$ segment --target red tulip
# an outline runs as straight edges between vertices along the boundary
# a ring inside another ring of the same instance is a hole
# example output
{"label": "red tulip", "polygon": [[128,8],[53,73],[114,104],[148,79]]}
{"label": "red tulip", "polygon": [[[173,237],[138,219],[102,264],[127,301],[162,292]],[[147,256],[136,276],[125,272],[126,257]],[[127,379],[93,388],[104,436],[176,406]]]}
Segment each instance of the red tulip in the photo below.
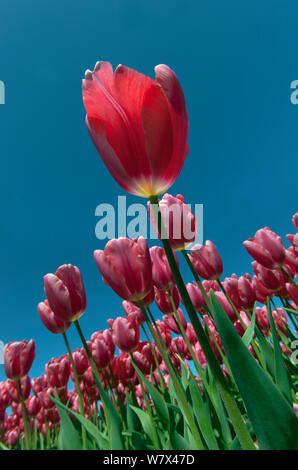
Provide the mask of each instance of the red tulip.
{"label": "red tulip", "polygon": [[132,315],[135,319],[138,324],[141,325],[145,322],[145,319],[142,312],[141,308],[137,306],[132,302],[128,301],[123,301],[122,303],[123,309],[126,315],[128,316]]}
{"label": "red tulip", "polygon": [[110,286],[119,296],[126,300],[135,301],[140,300],[146,296],[150,291],[152,287],[152,268],[148,245],[144,238],[140,237],[138,240],[125,238],[114,239],[109,241],[103,250],[98,250],[94,251],[94,258],[98,268],[103,277],[103,282]]}
{"label": "red tulip", "polygon": [[205,246],[197,244],[191,250],[191,254],[190,258],[193,265],[198,275],[205,279],[210,280],[214,280],[219,279],[222,274],[223,270],[223,266],[222,261],[215,246],[211,241],[207,240]]}
{"label": "red tulip", "polygon": [[198,283],[189,283],[185,285],[193,305],[196,312],[207,313],[204,309],[203,305],[207,305],[202,294],[197,284]]}
{"label": "red tulip", "polygon": [[178,336],[174,338],[173,337],[171,344],[171,351],[173,354],[177,354],[183,358],[184,359],[190,360],[193,358],[192,357],[185,341],[182,336]]}
{"label": "red tulip", "polygon": [[[167,314],[173,313],[175,310],[173,306],[168,292],[164,290],[154,287],[155,291],[155,301],[157,305],[157,306],[162,313]],[[176,286],[174,286],[171,290],[172,299],[177,310],[180,302],[179,292]]]}
{"label": "red tulip", "polygon": [[168,325],[165,323],[159,320],[156,320],[155,324],[154,329],[157,335],[162,337],[164,344],[165,342],[166,347],[169,347],[171,343],[171,331]]}
{"label": "red tulip", "polygon": [[298,303],[298,287],[290,283],[286,283],[286,288],[288,292],[290,299],[294,301],[297,305]]}
{"label": "red tulip", "polygon": [[91,347],[91,353],[94,361],[99,370],[106,368],[112,359],[115,351],[115,347],[110,330],[106,330],[105,334],[99,332],[96,336],[92,336]]}
{"label": "red tulip", "polygon": [[129,353],[135,350],[139,342],[139,338],[140,334],[139,331],[139,327],[137,323],[134,318],[128,317],[124,318],[119,316],[113,323],[111,330],[113,341],[116,346],[123,352]]}
{"label": "red tulip", "polygon": [[40,409],[41,405],[38,397],[34,395],[28,398],[26,404],[26,408],[29,416],[31,417],[35,417],[38,413]]}
{"label": "red tulip", "polygon": [[82,276],[80,271],[77,267],[70,264],[59,266],[55,274],[47,274],[44,278],[44,287],[48,302],[51,309],[55,315],[65,322],[73,322],[80,318],[86,310],[86,296]]}
{"label": "red tulip", "polygon": [[44,302],[40,302],[37,307],[38,312],[41,320],[47,329],[51,332],[55,334],[65,333],[71,325],[71,322],[67,322],[62,320],[54,314],[54,312],[50,309],[47,298]]}
{"label": "red tulip", "polygon": [[[161,237],[169,239],[171,245],[174,250],[184,250],[192,244],[195,238],[197,227],[196,217],[192,213],[190,209],[186,204],[182,195],[178,195],[175,197],[167,193],[163,197],[159,202],[158,207],[161,215],[164,232]],[[150,220],[155,230],[160,235],[157,220],[153,209],[151,203],[148,202],[148,207]]]}
{"label": "red tulip", "polygon": [[224,293],[220,291],[218,292],[214,292],[214,293],[222,307],[225,312],[231,321],[233,322],[237,320],[237,317],[232,306],[231,305]]}
{"label": "red tulip", "polygon": [[177,78],[173,71],[165,65],[158,65],[155,69],[156,79],[154,80],[131,69],[122,65],[118,66],[114,73],[111,64],[107,62],[98,62],[93,72],[88,70],[83,81],[83,99],[87,114],[86,123],[91,138],[102,159],[113,177],[123,189],[133,194],[143,197],[162,194],[175,182],[181,170],[188,151],[187,143],[188,125],[187,113],[183,93]]}
{"label": "red tulip", "polygon": [[280,291],[285,285],[285,281],[283,273],[277,270],[273,270],[265,268],[264,266],[254,261],[252,263],[254,272],[257,277],[265,287],[269,290],[276,291]]}
{"label": "red tulip", "polygon": [[[82,349],[78,349],[72,352],[72,355],[76,371],[79,379],[84,375],[89,366],[89,364],[87,356],[85,351],[82,347]],[[71,363],[70,366],[70,374],[73,381],[74,383],[74,377]]]}
{"label": "red tulip", "polygon": [[5,382],[1,382],[0,385],[0,407],[4,409],[8,408],[10,405],[12,401],[11,397],[10,396],[7,392]]}
{"label": "red tulip", "polygon": [[135,374],[135,370],[131,362],[131,359],[129,354],[122,354],[121,356],[117,357],[115,357],[112,366],[113,372],[117,380],[118,379],[119,380],[124,384],[128,383],[133,377]]}
{"label": "red tulip", "polygon": [[285,258],[285,251],[283,243],[281,238],[267,227],[264,228],[257,231],[253,239],[249,239],[243,243],[243,244],[250,255],[264,267],[270,269],[275,269],[280,267],[284,264]]}
{"label": "red tulip", "polygon": [[27,375],[30,369],[35,358],[35,342],[32,338],[29,342],[25,340],[18,342],[17,341],[6,344],[3,349],[3,353],[4,369],[7,377],[16,380]]}

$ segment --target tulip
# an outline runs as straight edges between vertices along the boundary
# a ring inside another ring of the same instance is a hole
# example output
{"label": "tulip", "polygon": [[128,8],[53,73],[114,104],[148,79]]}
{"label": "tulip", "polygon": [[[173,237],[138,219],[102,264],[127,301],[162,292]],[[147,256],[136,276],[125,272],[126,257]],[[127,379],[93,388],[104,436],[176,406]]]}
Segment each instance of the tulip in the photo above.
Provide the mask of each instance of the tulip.
{"label": "tulip", "polygon": [[[164,315],[163,318],[164,323],[175,333],[178,334],[180,333],[180,329],[175,319],[176,315],[175,314],[175,318],[173,315]],[[185,331],[187,327],[187,322],[183,313],[183,311],[179,308],[178,307],[177,312],[178,316],[183,327]]]}
{"label": "tulip", "polygon": [[47,329],[51,332],[55,334],[65,333],[72,323],[62,320],[54,314],[54,313],[50,308],[47,300],[43,301],[45,302],[40,302],[37,307],[38,313],[41,320]]}
{"label": "tulip", "polygon": [[152,287],[152,265],[148,246],[146,241],[142,236],[138,240],[125,238],[114,239],[109,241],[103,250],[98,250],[94,251],[94,258],[98,268],[103,277],[103,282],[108,285],[121,297],[126,300],[133,301],[138,301],[145,297],[150,291]]}
{"label": "tulip", "polygon": [[198,339],[194,329],[191,323],[187,323],[186,334],[189,341],[192,345],[196,344],[198,341]]}
{"label": "tulip", "polygon": [[35,342],[32,338],[29,342],[25,340],[18,342],[12,342],[5,345],[3,349],[3,354],[4,368],[6,375],[9,379],[17,380],[21,378],[28,374],[29,371],[35,358]]}
{"label": "tulip", "polygon": [[107,168],[118,184],[126,191],[142,197],[148,197],[164,193],[176,180],[181,170],[188,151],[187,141],[188,127],[188,120],[184,97],[180,84],[174,72],[165,65],[158,65],[155,69],[155,80],[122,65],[118,66],[114,73],[111,64],[107,62],[98,62],[93,72],[88,70],[83,81],[83,100],[87,114],[86,121],[87,129],[96,148]]}
{"label": "tulip", "polygon": [[[7,379],[5,383],[7,393],[14,402],[20,403],[21,399],[19,392],[17,381],[12,379]],[[31,388],[31,383],[30,378],[27,374],[20,379],[20,381],[21,389],[24,400],[27,400],[30,394]]]}
{"label": "tulip", "polygon": [[260,281],[256,275],[254,275],[252,281],[252,288],[253,286],[255,296],[257,301],[266,305],[267,303],[267,297],[272,297],[274,292],[266,288],[262,282]]}
{"label": "tulip", "polygon": [[180,336],[173,338],[171,344],[171,349],[172,353],[177,354],[183,358],[184,359],[190,360],[193,358],[192,357],[189,351],[186,343],[184,339]]}
{"label": "tulip", "polygon": [[266,268],[270,269],[274,269],[279,268],[284,264],[285,258],[285,249],[281,238],[267,227],[264,228],[257,231],[254,238],[249,239],[243,243],[243,244],[250,255],[259,263]]}
{"label": "tulip", "polygon": [[298,232],[298,212],[297,212],[293,215],[292,220],[292,222],[297,232]]}
{"label": "tulip", "polygon": [[185,285],[193,305],[196,312],[205,313],[207,312],[204,308],[205,305],[206,307],[206,303],[204,298],[197,284],[198,283],[189,283]]}
{"label": "tulip", "polygon": [[110,362],[114,354],[115,346],[113,341],[111,332],[107,329],[105,334],[99,332],[94,338],[92,335],[91,348],[91,353],[94,361],[96,365],[99,370],[106,368]]}
{"label": "tulip", "polygon": [[70,374],[70,370],[69,359],[67,356],[63,356],[58,359],[53,359],[46,364],[45,369],[46,374],[49,385],[54,388],[65,388],[69,379]]}
{"label": "tulip", "polygon": [[31,382],[32,388],[33,393],[36,395],[49,386],[47,379],[46,374],[43,374],[43,375],[37,378],[33,378]]}
{"label": "tulip", "polygon": [[261,308],[260,307],[256,307],[256,320],[264,335],[267,336],[270,328],[269,315],[268,317],[267,307],[265,306]]}
{"label": "tulip", "polygon": [[156,364],[153,352],[152,353],[151,345],[147,342],[141,342],[133,353],[133,357],[134,361],[137,366],[141,371],[143,374],[147,375],[154,371],[156,368]]}
{"label": "tulip", "polygon": [[[172,289],[175,284],[175,280],[169,265],[166,254],[163,248],[159,246],[154,246],[150,248],[150,254],[152,262],[152,274],[153,284],[157,287],[161,289],[167,290]],[[178,265],[178,261],[174,252],[174,255]]]}
{"label": "tulip", "polygon": [[142,325],[145,321],[141,308],[137,306],[133,303],[128,301],[123,301],[122,303],[123,309],[126,315],[134,316],[135,319],[138,324],[138,325]]}
{"label": "tulip", "polygon": [[279,291],[284,287],[285,283],[284,277],[283,273],[277,270],[273,270],[265,268],[265,267],[255,261],[252,263],[254,272],[263,285],[269,290],[275,291]]}
{"label": "tulip", "polygon": [[[159,213],[160,211],[163,227],[162,234],[162,238],[169,239],[171,245],[174,250],[184,250],[192,244],[195,238],[197,227],[196,217],[192,213],[190,209],[186,204],[182,195],[178,195],[175,197],[169,194],[165,194],[158,205]],[[150,202],[148,202],[148,207],[150,220],[156,232],[160,235],[158,228],[158,223],[154,211]]]}
{"label": "tulip", "polygon": [[131,362],[131,359],[129,354],[122,354],[121,356],[117,357],[114,359],[112,367],[114,375],[115,375],[116,379],[120,380],[124,385],[130,382],[135,374],[135,370]]}
{"label": "tulip", "polygon": [[111,330],[113,341],[116,346],[123,352],[129,353],[135,350],[139,342],[139,327],[134,318],[128,317],[124,318],[119,316],[113,323]]}
{"label": "tulip", "polygon": [[6,438],[8,446],[11,447],[15,444],[19,436],[19,432],[17,428],[9,430],[9,431]]}
{"label": "tulip", "polygon": [[169,347],[171,343],[171,331],[168,325],[165,323],[159,320],[156,320],[154,327],[156,334],[160,334],[164,343],[165,343],[166,347]]}
{"label": "tulip", "polygon": [[26,403],[26,407],[28,415],[31,417],[36,417],[41,407],[41,405],[38,397],[34,395],[29,397]]}
{"label": "tulip", "polygon": [[157,305],[157,306],[162,313],[167,314],[173,313],[178,307],[180,302],[179,292],[176,286],[172,286],[174,287],[171,290],[171,294],[173,302],[174,302],[175,308],[173,307],[169,293],[167,291],[154,287],[155,293],[155,301]]}
{"label": "tulip", "polygon": [[[79,378],[81,378],[89,367],[89,364],[87,356],[85,351],[82,347],[82,349],[78,349],[72,352],[72,356],[75,367],[78,377]],[[72,364],[70,364],[70,374],[73,381],[75,381],[74,374],[72,368]]]}
{"label": "tulip", "polygon": [[0,407],[3,409],[5,409],[9,407],[12,401],[11,397],[10,396],[7,392],[5,382],[1,382],[0,385]]}
{"label": "tulip", "polygon": [[207,240],[205,246],[197,244],[191,250],[190,259],[198,275],[204,279],[211,280],[215,280],[219,279],[222,274],[223,270],[223,266],[222,261],[215,246],[211,241]]}
{"label": "tulip", "polygon": [[82,316],[86,309],[86,296],[82,276],[80,271],[77,267],[70,264],[59,266],[55,274],[47,274],[44,278],[44,287],[49,306],[56,316],[65,322],[72,322],[77,320]]}

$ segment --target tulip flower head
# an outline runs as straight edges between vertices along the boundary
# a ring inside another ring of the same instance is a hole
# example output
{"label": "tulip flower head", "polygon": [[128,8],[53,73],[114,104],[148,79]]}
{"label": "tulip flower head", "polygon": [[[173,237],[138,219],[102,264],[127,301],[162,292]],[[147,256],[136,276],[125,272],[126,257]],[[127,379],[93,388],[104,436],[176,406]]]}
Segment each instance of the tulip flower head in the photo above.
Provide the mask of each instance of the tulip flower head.
{"label": "tulip flower head", "polygon": [[18,342],[12,342],[5,345],[3,350],[4,368],[7,377],[10,379],[16,380],[21,378],[28,374],[29,371],[35,358],[35,342],[32,338],[29,342],[25,340]]}
{"label": "tulip flower head", "polygon": [[64,333],[70,328],[71,322],[65,321],[56,316],[49,306],[47,298],[44,302],[40,302],[37,307],[38,313],[41,320],[45,326],[48,330],[55,334],[59,334]]}
{"label": "tulip flower head", "polygon": [[131,240],[127,238],[121,237],[122,238],[110,240],[103,250],[94,250],[94,258],[97,266],[103,277],[103,282],[111,287],[121,298],[131,301],[137,301],[142,299],[151,291],[152,285],[152,265],[148,246],[146,240],[142,237]]}
{"label": "tulip flower head", "polygon": [[211,241],[207,240],[205,246],[197,244],[191,250],[191,254],[190,258],[193,265],[198,275],[207,280],[214,280],[219,279],[222,274],[223,270],[223,266],[222,261],[215,246]]}
{"label": "tulip flower head", "polygon": [[275,269],[280,267],[284,264],[285,258],[285,249],[281,238],[267,227],[264,228],[257,231],[254,238],[243,242],[243,244],[250,255],[259,263],[266,268],[271,269]]}
{"label": "tulip flower head", "polygon": [[47,274],[44,278],[44,288],[47,298],[49,306],[56,316],[65,322],[72,322],[77,320],[82,316],[86,309],[86,296],[82,276],[79,268],[70,264],[66,264],[59,267],[55,274]]}
{"label": "tulip flower head", "polygon": [[113,177],[122,188],[132,194],[145,197],[163,194],[176,181],[188,152],[187,140],[188,130],[188,117],[183,92],[175,74],[167,65],[158,65],[155,69],[155,80],[120,64],[113,73],[112,65],[107,62],[98,62],[93,72],[88,70],[83,81],[83,100],[87,114],[86,119],[86,125],[92,140],[105,165]]}

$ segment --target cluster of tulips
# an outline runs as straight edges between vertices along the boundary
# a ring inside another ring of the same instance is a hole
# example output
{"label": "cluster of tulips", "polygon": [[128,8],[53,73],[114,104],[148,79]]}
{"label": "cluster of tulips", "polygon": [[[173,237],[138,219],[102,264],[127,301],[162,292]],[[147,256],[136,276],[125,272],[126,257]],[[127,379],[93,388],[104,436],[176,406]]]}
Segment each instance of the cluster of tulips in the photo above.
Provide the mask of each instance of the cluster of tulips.
{"label": "cluster of tulips", "polygon": [[[37,306],[40,320],[52,334],[61,335],[66,345],[67,355],[49,361],[42,376],[32,379],[28,375],[35,356],[35,340],[8,343],[3,352],[6,381],[0,384],[0,439],[2,448],[39,448],[126,449],[149,448],[161,449],[278,448],[294,448],[297,437],[296,372],[290,345],[297,333],[298,289],[295,279],[298,269],[298,233],[287,236],[291,247],[285,248],[282,239],[267,227],[257,231],[254,238],[243,243],[253,259],[253,278],[247,273],[222,280],[223,264],[215,245],[210,241],[187,250],[196,238],[197,222],[182,196],[166,194],[158,201],[158,196],[166,191],[178,176],[188,151],[187,142],[188,121],[183,93],[174,71],[163,65],[156,67],[156,80],[119,65],[114,75],[110,63],[96,63],[94,72],[87,71],[83,86],[88,130],[104,162],[118,183],[127,191],[149,199],[149,213],[163,246],[148,247],[147,240],[122,238],[110,240],[103,249],[94,251],[94,259],[104,282],[122,299],[123,315],[108,321],[108,328],[94,333],[87,341],[78,322],[87,307],[84,285],[80,269],[70,264],[61,265],[55,273],[43,276],[46,299]],[[66,333],[73,323],[82,342],[82,349],[71,350]],[[177,254],[183,257],[193,277],[193,281],[185,285],[181,276]],[[272,409],[268,403],[252,405],[253,384],[258,398],[272,397]],[[165,210],[175,206],[179,217],[165,219]],[[266,428],[266,417],[271,417],[278,431],[274,433]],[[160,319],[151,312],[154,302],[162,314]],[[298,211],[293,217],[294,226],[298,231]],[[269,380],[273,368],[280,374]],[[276,422],[279,412],[285,423]],[[244,375],[237,361],[243,361]],[[187,223],[191,230],[183,230]]]}

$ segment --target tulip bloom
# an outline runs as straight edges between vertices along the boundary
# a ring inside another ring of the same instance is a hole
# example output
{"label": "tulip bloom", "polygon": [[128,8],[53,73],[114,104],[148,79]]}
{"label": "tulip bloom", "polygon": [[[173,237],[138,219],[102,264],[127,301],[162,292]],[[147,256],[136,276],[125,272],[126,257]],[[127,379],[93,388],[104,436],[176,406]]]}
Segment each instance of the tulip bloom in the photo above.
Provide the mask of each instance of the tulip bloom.
{"label": "tulip bloom", "polygon": [[190,258],[193,265],[198,275],[205,279],[210,280],[214,280],[219,279],[222,274],[223,270],[223,266],[222,261],[215,246],[211,241],[207,240],[205,246],[197,244],[191,250],[191,254]]}
{"label": "tulip bloom", "polygon": [[86,296],[82,276],[79,268],[70,264],[59,266],[55,274],[47,274],[44,278],[44,288],[48,301],[49,306],[56,316],[65,322],[72,322],[77,320],[82,316],[86,309]]}
{"label": "tulip bloom", "polygon": [[155,301],[160,311],[165,314],[169,314],[174,312],[178,307],[180,302],[179,292],[176,286],[174,286],[171,290],[171,294],[173,302],[174,302],[175,308],[173,307],[169,293],[167,291],[154,287],[155,291]]}
{"label": "tulip bloom", "polygon": [[69,329],[71,322],[64,321],[57,317],[54,313],[50,308],[47,300],[43,301],[45,302],[40,302],[37,307],[38,313],[40,318],[42,322],[49,331],[55,334],[65,333]]}
{"label": "tulip bloom", "polygon": [[[154,246],[150,248],[150,254],[152,262],[152,274],[153,284],[160,289],[168,290],[174,287],[175,283],[174,277],[172,272],[165,252],[163,248],[159,246]],[[179,266],[176,254],[174,252],[175,259],[179,268]]]}
{"label": "tulip bloom", "polygon": [[[192,244],[195,238],[197,227],[197,223],[196,218],[187,205],[182,195],[178,195],[175,197],[167,193],[162,198],[158,205],[158,210],[160,211],[163,227],[161,238],[169,239],[171,245],[174,250],[184,250]],[[160,235],[156,218],[151,203],[148,203],[148,207],[150,220],[156,232]]]}
{"label": "tulip bloom", "polygon": [[[19,390],[17,380],[9,379],[7,379],[5,383],[7,393],[11,398],[13,402],[15,402],[20,403],[21,399],[19,392]],[[21,387],[22,393],[24,400],[27,400],[30,394],[31,388],[31,381],[29,376],[25,374],[20,380]]]}
{"label": "tulip bloom", "polygon": [[10,379],[16,380],[21,378],[28,374],[29,371],[35,358],[35,342],[32,338],[29,342],[25,340],[18,342],[12,342],[5,345],[3,351],[4,369],[7,377]]}
{"label": "tulip bloom", "polygon": [[297,212],[293,215],[292,220],[292,222],[294,226],[295,227],[297,232],[298,232],[298,212]]}
{"label": "tulip bloom", "polygon": [[250,255],[258,262],[263,266],[269,269],[275,269],[280,267],[284,264],[285,258],[285,249],[281,238],[267,227],[264,228],[257,231],[254,238],[243,242],[243,244]]}
{"label": "tulip bloom", "polygon": [[129,240],[131,239],[120,237],[122,238],[110,240],[103,250],[94,250],[94,258],[97,266],[103,277],[103,282],[108,285],[122,298],[126,300],[133,301],[141,300],[151,291],[152,285],[152,265],[148,246],[146,241],[143,236],[137,239]]}
{"label": "tulip bloom", "polygon": [[187,140],[188,130],[188,119],[183,92],[175,74],[167,65],[158,65],[155,69],[155,80],[120,64],[114,72],[110,63],[106,62],[98,62],[93,72],[88,70],[83,81],[83,100],[87,114],[86,119],[86,125],[92,140],[102,159],[112,176],[123,189],[135,195],[146,197],[162,194],[174,183],[180,172],[188,152]]}
{"label": "tulip bloom", "polygon": [[63,388],[67,385],[70,374],[70,367],[69,360],[68,356],[63,356],[58,359],[53,359],[46,364],[45,369],[46,374],[48,382],[51,387]]}
{"label": "tulip bloom", "polygon": [[122,351],[126,353],[129,353],[135,350],[139,342],[139,338],[140,334],[139,331],[139,327],[137,323],[133,317],[128,317],[124,318],[119,316],[113,323],[111,329],[112,336],[114,344]]}

